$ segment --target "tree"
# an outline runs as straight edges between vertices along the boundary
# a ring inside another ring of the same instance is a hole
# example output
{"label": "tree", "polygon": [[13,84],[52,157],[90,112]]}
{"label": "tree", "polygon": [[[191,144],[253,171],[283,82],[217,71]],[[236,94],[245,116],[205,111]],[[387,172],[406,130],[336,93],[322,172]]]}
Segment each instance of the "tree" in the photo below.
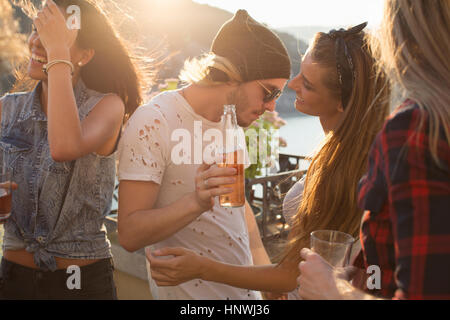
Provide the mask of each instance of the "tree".
{"label": "tree", "polygon": [[25,36],[19,33],[19,25],[13,16],[14,11],[9,0],[0,0],[0,96],[7,88],[6,79],[11,74],[14,65],[26,57],[27,53],[25,38]]}

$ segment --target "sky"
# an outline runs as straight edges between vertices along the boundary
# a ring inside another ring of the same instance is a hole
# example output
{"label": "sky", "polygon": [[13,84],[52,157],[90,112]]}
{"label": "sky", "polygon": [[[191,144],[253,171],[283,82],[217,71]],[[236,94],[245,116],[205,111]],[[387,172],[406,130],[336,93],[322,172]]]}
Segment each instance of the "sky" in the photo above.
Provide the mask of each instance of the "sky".
{"label": "sky", "polygon": [[367,21],[369,22],[369,28],[377,28],[381,21],[384,0],[193,0],[196,2],[206,4],[224,9],[233,13],[238,9],[246,9],[253,18],[260,22],[263,22],[274,28],[298,26],[344,26],[355,25]]}

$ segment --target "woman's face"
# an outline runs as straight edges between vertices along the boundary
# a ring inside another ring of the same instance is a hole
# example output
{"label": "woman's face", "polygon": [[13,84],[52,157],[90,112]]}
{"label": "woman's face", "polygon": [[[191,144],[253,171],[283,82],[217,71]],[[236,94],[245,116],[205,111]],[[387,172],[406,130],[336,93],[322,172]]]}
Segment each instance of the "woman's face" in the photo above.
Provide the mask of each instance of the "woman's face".
{"label": "woman's face", "polygon": [[43,71],[43,65],[47,63],[47,54],[45,48],[43,47],[38,34],[35,28],[33,26],[33,31],[28,39],[28,47],[31,55],[30,60],[28,66],[28,76],[35,80],[45,80],[48,78]]}
{"label": "woman's face", "polygon": [[296,92],[296,97],[295,106],[298,111],[313,116],[317,116],[325,119],[330,118],[334,118],[343,112],[342,106],[340,100],[332,95],[331,91],[324,85],[323,80],[327,78],[328,71],[312,60],[311,55],[307,52],[301,64],[301,71],[295,78],[290,81],[288,86]]}
{"label": "woman's face", "polygon": [[[43,66],[48,62],[47,57],[47,53],[40,40],[39,35],[36,29],[33,24],[33,30],[28,39],[28,46],[31,57],[30,58],[27,72],[29,77],[35,80],[47,80],[47,75],[43,71]],[[76,72],[78,68],[78,64],[84,57],[84,50],[78,48],[75,43],[70,49],[71,62],[72,62],[75,68]]]}

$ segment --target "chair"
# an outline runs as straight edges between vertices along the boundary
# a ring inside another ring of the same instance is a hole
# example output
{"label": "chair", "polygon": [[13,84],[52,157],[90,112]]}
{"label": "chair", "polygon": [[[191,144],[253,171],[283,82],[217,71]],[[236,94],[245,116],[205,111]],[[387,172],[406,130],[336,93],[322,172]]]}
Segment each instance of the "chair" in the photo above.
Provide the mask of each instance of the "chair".
{"label": "chair", "polygon": [[[261,211],[257,213],[257,221],[260,229],[261,237],[264,241],[279,237],[284,237],[287,233],[289,228],[287,226],[282,211],[282,207],[284,196],[295,183],[300,180],[307,171],[298,169],[296,170],[288,171],[264,177],[252,179],[247,179],[246,188],[250,196],[247,200],[254,210],[255,211]],[[262,187],[262,196],[260,197],[255,196],[254,187],[259,185]]]}

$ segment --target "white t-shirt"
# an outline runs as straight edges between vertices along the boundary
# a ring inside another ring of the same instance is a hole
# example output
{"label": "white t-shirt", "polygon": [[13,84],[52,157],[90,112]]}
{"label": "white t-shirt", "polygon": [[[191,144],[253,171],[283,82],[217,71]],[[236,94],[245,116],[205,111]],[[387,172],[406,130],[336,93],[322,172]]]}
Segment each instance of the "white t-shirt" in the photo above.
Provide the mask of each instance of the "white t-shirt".
{"label": "white t-shirt", "polygon": [[[210,121],[196,114],[184,98],[180,95],[179,90],[162,93],[151,100],[148,104],[138,108],[129,120],[119,146],[119,180],[152,181],[160,185],[160,190],[154,208],[166,207],[188,193],[195,191],[195,181],[196,171],[200,164],[175,164],[181,156],[189,159],[189,148],[180,149],[180,139],[172,140],[172,135],[179,137],[186,133],[190,135],[192,141],[184,141],[184,146],[191,145],[191,163],[195,163],[195,153],[211,146],[211,141],[204,141],[200,150],[203,133],[209,129],[221,130],[221,124]],[[246,224],[244,207],[229,209],[221,207],[217,198],[213,209],[204,213],[197,219],[181,230],[167,239],[154,245],[152,249],[167,247],[184,247],[192,250],[201,255],[234,265],[253,265],[249,242],[248,228]],[[236,288],[226,285],[196,279],[174,287],[158,287],[158,299],[182,299],[230,299],[234,300],[251,299],[262,299],[259,292]]]}
{"label": "white t-shirt", "polygon": [[[301,201],[304,188],[304,185],[306,176],[305,176],[295,184],[288,192],[285,197],[283,201],[283,215],[288,224],[293,225],[294,223],[294,217],[297,212],[299,205]],[[288,293],[288,300],[302,300],[298,293],[298,286],[296,289]]]}

